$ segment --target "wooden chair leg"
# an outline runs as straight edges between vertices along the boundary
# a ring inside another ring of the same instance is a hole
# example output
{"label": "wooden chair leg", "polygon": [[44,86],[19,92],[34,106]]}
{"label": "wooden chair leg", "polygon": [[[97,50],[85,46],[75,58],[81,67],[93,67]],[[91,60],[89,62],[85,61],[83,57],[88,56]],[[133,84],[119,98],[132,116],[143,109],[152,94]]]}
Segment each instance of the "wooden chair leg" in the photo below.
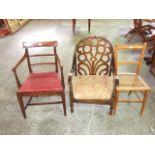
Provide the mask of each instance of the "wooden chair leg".
{"label": "wooden chair leg", "polygon": [[26,115],[23,101],[22,97],[18,92],[17,94],[17,98],[22,112],[24,118],[26,118]]}
{"label": "wooden chair leg", "polygon": [[76,19],[72,19],[72,29],[73,33],[75,33],[76,21]]}
{"label": "wooden chair leg", "polygon": [[70,103],[71,113],[75,112],[74,111],[74,106],[73,99],[73,95],[71,91],[72,91],[70,88]]}
{"label": "wooden chair leg", "polygon": [[115,115],[116,114],[117,104],[118,104],[119,92],[117,90],[116,95],[113,107],[113,114]]}
{"label": "wooden chair leg", "polygon": [[113,104],[111,104],[110,107],[109,115],[112,115],[113,111]]}
{"label": "wooden chair leg", "polygon": [[143,102],[141,108],[140,112],[140,116],[142,116],[145,108],[146,106],[147,101],[148,97],[148,91],[145,91],[144,94]]}
{"label": "wooden chair leg", "polygon": [[63,107],[64,112],[64,116],[66,116],[67,115],[66,110],[66,105],[65,94],[64,94],[60,97],[62,97]]}
{"label": "wooden chair leg", "polygon": [[90,33],[91,21],[91,19],[88,19],[88,32]]}
{"label": "wooden chair leg", "polygon": [[130,96],[132,92],[133,91],[129,91],[128,94],[128,96]]}

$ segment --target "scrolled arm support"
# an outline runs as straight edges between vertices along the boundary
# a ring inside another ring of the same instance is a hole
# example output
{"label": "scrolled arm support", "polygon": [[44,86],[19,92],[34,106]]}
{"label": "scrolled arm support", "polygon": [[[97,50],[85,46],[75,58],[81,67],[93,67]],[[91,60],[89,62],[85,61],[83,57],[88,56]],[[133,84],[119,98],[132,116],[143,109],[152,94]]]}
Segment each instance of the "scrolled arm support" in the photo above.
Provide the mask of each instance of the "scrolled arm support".
{"label": "scrolled arm support", "polygon": [[25,59],[26,57],[26,55],[24,54],[15,65],[12,69],[13,72],[16,80],[17,86],[19,89],[21,85],[21,84],[17,74],[16,70]]}

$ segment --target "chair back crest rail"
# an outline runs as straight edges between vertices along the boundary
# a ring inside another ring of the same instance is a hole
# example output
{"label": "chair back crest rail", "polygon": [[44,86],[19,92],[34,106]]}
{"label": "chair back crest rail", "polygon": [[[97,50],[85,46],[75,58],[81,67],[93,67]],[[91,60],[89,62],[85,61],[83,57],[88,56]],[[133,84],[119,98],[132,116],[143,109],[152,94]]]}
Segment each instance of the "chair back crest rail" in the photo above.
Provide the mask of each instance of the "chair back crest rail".
{"label": "chair back crest rail", "polygon": [[110,75],[112,70],[113,68],[114,70],[113,53],[113,48],[111,44],[107,39],[103,37],[98,37],[94,36],[92,37],[88,37],[82,40],[76,45],[74,53],[73,63],[73,67],[75,70],[75,74],[78,75]]}

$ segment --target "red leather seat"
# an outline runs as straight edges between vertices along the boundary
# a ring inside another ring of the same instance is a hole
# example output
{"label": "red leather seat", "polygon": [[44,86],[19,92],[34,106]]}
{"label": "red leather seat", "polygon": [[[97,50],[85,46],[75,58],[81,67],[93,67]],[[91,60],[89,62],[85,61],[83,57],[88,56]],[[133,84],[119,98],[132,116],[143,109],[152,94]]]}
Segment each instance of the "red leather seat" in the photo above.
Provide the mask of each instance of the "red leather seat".
{"label": "red leather seat", "polygon": [[62,91],[63,89],[61,83],[61,81],[57,73],[55,72],[47,72],[45,73],[31,73],[26,80],[22,85],[19,90],[19,92],[38,92],[42,91],[43,93],[43,91],[48,92],[53,90],[54,91],[60,91],[58,90]]}
{"label": "red leather seat", "polygon": [[[12,69],[13,73],[14,73],[18,89],[16,95],[24,118],[26,118],[26,108],[29,106],[41,105],[56,104],[62,104],[63,106],[64,115],[66,116],[66,110],[65,91],[65,87],[63,71],[63,66],[57,54],[57,41],[42,41],[38,42],[24,42],[23,45],[25,52],[23,56],[18,61]],[[28,76],[25,81],[21,83],[17,73],[17,69],[26,59],[27,61],[27,65],[29,72]],[[32,67],[33,66],[35,65],[52,65],[51,71],[45,72],[42,67],[42,71],[35,73]],[[41,97],[54,96],[59,96],[59,100],[58,98],[54,98],[54,100],[50,101],[37,102],[37,103],[32,100],[35,97]],[[42,58],[42,62],[34,61],[34,58],[40,57],[42,57],[40,58],[46,57],[50,58],[47,63],[47,59],[46,58],[46,63]],[[37,53],[33,53],[32,47],[34,49],[42,48],[42,52]],[[30,98],[27,100],[23,100],[24,97]],[[49,54],[49,49],[51,50]],[[33,56],[33,60],[31,59]]]}

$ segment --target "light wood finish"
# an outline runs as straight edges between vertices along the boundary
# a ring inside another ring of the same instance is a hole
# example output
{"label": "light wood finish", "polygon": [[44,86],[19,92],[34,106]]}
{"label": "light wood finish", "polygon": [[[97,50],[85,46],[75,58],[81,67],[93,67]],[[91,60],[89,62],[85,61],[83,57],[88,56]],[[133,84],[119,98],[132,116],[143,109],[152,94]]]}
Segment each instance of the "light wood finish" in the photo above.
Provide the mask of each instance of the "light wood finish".
{"label": "light wood finish", "polygon": [[148,96],[149,91],[145,91],[144,94],[145,92],[144,96],[141,109],[140,114],[141,115],[143,115],[144,109],[146,107]]}
{"label": "light wood finish", "polygon": [[[118,102],[138,102],[142,103],[140,114],[141,115],[143,114],[146,103],[148,96],[149,93],[151,89],[150,88],[146,83],[139,75],[141,70],[142,64],[142,62],[147,44],[145,43],[141,44],[125,45],[115,45],[114,50],[115,51],[114,54],[115,64],[116,72],[115,74],[118,78],[119,80],[119,84],[120,85],[116,86],[116,100],[114,106],[114,115],[116,112]],[[132,52],[141,51],[139,57],[138,61],[129,61],[127,60],[121,63],[120,62],[118,59],[119,52],[124,52],[127,50]],[[127,73],[129,72],[123,73],[119,73],[118,70],[119,65],[132,65],[133,63],[136,67],[136,69],[135,73]],[[132,99],[123,99],[119,100],[119,94],[123,92],[128,92],[128,95],[132,94],[130,93],[135,93],[138,99],[130,100]],[[145,97],[142,99],[141,100],[137,94],[137,92],[142,92],[142,95]]]}
{"label": "light wood finish", "polygon": [[25,24],[29,22],[29,19],[4,19],[5,25],[7,29],[8,29],[10,33],[14,33],[24,26]]}
{"label": "light wood finish", "polygon": [[117,74],[119,78],[119,86],[118,86],[115,88],[119,91],[135,91],[140,90],[138,91],[142,90],[140,91],[146,90],[150,90],[150,88],[139,75],[138,77],[137,74],[130,74],[124,73],[126,74],[121,73],[123,74]]}
{"label": "light wood finish", "polygon": [[138,61],[127,61],[129,62],[125,61],[119,61],[118,64],[138,64]]}

